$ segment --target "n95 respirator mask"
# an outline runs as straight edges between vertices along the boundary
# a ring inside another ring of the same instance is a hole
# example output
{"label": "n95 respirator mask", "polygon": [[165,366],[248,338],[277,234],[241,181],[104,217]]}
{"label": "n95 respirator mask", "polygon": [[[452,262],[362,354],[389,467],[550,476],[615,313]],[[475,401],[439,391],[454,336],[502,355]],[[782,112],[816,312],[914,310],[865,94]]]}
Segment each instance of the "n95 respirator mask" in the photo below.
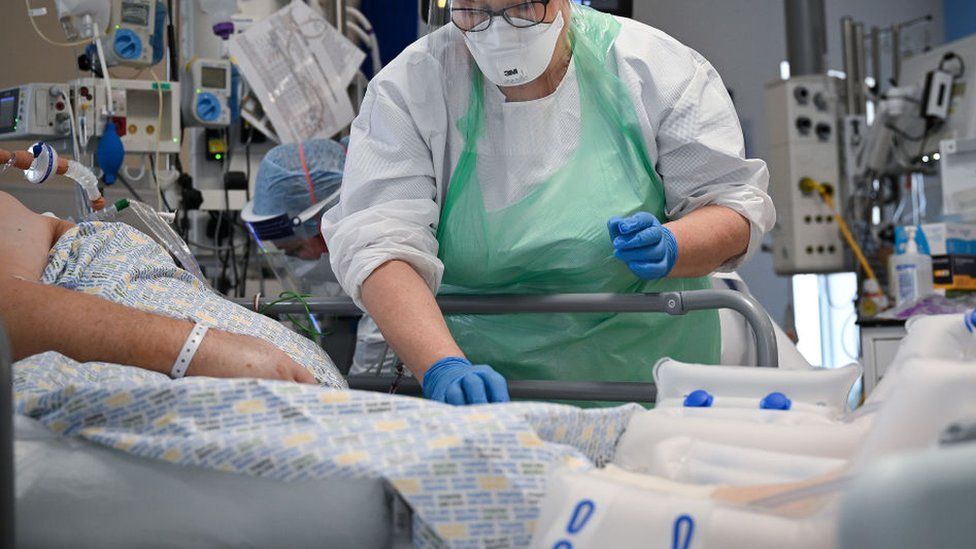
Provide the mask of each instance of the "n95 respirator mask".
{"label": "n95 respirator mask", "polygon": [[565,23],[561,11],[551,24],[542,23],[526,28],[517,28],[502,20],[494,21],[489,28],[483,31],[463,33],[468,48],[485,77],[494,84],[504,87],[516,86],[532,82],[543,74],[551,61]]}

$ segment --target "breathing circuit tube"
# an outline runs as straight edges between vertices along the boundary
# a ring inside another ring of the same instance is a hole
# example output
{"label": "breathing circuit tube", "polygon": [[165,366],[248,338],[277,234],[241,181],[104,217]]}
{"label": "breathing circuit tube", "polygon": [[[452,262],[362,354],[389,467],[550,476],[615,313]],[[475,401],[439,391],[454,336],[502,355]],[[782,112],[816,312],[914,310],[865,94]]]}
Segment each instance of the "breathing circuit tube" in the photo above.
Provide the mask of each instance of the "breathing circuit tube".
{"label": "breathing circuit tube", "polygon": [[77,161],[60,158],[51,146],[39,141],[26,151],[8,151],[0,148],[0,166],[7,167],[12,166],[25,172],[25,176],[31,183],[40,184],[44,182],[54,174],[63,175],[73,180],[84,190],[93,210],[100,210],[104,208],[106,203],[98,188],[97,179],[89,169]]}

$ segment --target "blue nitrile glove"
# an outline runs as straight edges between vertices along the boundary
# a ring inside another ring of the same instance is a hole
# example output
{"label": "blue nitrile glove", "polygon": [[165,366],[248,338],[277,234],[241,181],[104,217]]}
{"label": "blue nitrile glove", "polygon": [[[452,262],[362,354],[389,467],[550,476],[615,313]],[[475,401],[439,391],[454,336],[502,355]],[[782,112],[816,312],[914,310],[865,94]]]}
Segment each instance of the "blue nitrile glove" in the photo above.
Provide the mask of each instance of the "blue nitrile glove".
{"label": "blue nitrile glove", "polygon": [[608,226],[616,257],[625,263],[634,274],[645,280],[654,280],[664,278],[671,272],[678,257],[678,247],[673,233],[661,224],[655,216],[646,212],[640,212],[625,218],[614,217],[609,221]]}
{"label": "blue nitrile glove", "polygon": [[456,405],[508,402],[510,400],[506,381],[503,376],[487,365],[474,365],[466,359],[457,357],[447,357],[436,362],[424,375],[422,384],[424,396],[429,399]]}

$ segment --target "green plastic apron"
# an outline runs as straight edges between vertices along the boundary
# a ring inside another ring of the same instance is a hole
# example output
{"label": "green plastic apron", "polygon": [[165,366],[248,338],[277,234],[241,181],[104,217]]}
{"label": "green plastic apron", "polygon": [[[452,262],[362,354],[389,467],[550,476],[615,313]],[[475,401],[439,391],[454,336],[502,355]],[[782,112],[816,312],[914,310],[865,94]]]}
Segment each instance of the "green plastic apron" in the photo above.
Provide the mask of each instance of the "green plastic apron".
{"label": "green plastic apron", "polygon": [[[573,57],[578,76],[582,127],[581,143],[567,164],[518,202],[498,211],[486,211],[477,172],[479,142],[484,134],[484,87],[482,73],[475,69],[468,113],[457,123],[466,144],[455,169],[442,210],[438,233],[439,255],[445,267],[442,295],[486,294],[645,293],[710,288],[708,279],[639,280],[614,254],[606,223],[612,217],[647,211],[665,220],[664,189],[646,149],[633,105],[622,82],[605,64],[621,25],[612,17],[587,9],[575,9],[572,29]],[[508,379],[616,381],[652,381],[652,367],[662,356],[695,363],[717,363],[720,355],[720,327],[716,311],[703,311],[676,318],[658,313],[513,314],[509,315],[449,315],[446,322],[459,345],[471,362],[489,364]]]}

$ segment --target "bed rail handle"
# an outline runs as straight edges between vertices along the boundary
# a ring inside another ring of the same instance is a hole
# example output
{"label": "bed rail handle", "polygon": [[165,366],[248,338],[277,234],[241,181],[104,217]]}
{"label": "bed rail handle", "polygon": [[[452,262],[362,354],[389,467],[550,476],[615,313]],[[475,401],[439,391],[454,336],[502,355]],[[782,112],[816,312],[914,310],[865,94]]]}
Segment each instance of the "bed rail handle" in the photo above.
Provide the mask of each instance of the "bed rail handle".
{"label": "bed rail handle", "polygon": [[[761,305],[749,295],[733,290],[690,290],[686,291],[649,294],[610,294],[606,293],[586,294],[458,296],[438,296],[437,301],[444,314],[502,314],[515,313],[656,312],[679,316],[692,311],[725,308],[733,310],[742,315],[751,326],[757,347],[757,366],[778,367],[778,350],[773,324]],[[256,305],[257,309],[268,315],[289,314],[304,314],[306,303],[311,312],[339,316],[359,316],[363,313],[349,298],[309,298],[303,303],[297,300],[287,300],[271,305],[271,300],[264,298],[255,302],[251,299],[237,299],[237,303],[250,308]]]}

